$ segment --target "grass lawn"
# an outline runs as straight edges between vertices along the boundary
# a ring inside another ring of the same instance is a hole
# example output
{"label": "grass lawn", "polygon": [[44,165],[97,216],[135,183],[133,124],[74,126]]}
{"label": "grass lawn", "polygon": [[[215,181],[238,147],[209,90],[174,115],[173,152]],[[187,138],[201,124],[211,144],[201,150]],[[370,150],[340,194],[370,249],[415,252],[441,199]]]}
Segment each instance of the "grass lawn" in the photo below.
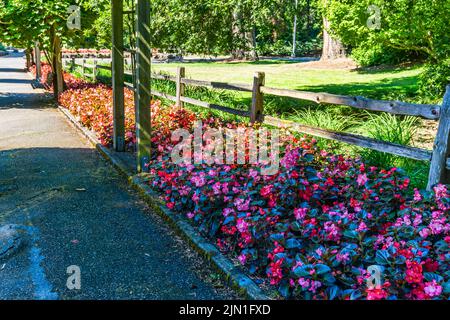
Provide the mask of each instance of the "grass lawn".
{"label": "grass lawn", "polygon": [[225,63],[221,62],[201,63],[186,63],[152,64],[153,71],[175,74],[178,66],[185,66],[187,77],[195,79],[237,83],[252,83],[253,74],[258,71],[266,72],[266,85],[281,88],[320,92],[320,91],[338,94],[351,95],[360,95],[378,99],[401,98],[410,99],[414,97],[418,87],[418,76],[421,71],[421,67],[394,68],[378,70],[355,71],[348,69],[339,69],[332,66],[325,68],[318,67],[316,62],[302,63],[292,63],[284,61],[264,61],[256,62]]}

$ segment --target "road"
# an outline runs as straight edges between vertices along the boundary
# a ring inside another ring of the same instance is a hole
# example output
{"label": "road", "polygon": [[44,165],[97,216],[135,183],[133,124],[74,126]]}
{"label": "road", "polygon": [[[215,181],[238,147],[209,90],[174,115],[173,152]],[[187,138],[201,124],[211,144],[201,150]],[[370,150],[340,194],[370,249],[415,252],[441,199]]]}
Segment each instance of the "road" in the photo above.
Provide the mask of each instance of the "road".
{"label": "road", "polygon": [[219,289],[213,272],[206,263],[167,227],[139,198],[128,186],[126,182],[68,123],[63,116],[51,103],[51,96],[40,90],[32,90],[30,77],[23,69],[25,62],[21,54],[0,58],[0,299],[230,299],[235,297],[233,292],[223,287]]}

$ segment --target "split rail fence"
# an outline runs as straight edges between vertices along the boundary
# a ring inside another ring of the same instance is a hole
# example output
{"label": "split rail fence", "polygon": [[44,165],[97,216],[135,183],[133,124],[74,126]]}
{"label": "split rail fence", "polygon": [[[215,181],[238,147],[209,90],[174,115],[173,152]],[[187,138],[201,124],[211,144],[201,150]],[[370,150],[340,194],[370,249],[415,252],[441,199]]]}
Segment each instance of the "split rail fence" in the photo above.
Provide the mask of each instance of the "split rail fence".
{"label": "split rail fence", "polygon": [[[249,118],[250,122],[258,122],[271,126],[281,128],[288,128],[294,131],[322,138],[338,141],[357,146],[416,160],[430,162],[430,169],[427,189],[429,190],[438,183],[450,183],[450,86],[448,86],[443,101],[442,105],[419,104],[396,101],[374,100],[359,96],[349,96],[285,89],[273,88],[265,85],[265,75],[262,71],[254,74],[253,84],[239,84],[189,79],[185,75],[185,67],[179,67],[175,76],[159,74],[151,74],[152,79],[171,81],[176,84],[176,96],[152,90],[150,94],[174,102],[176,107],[182,107],[185,103],[197,106],[221,111],[235,115]],[[391,114],[413,116],[439,122],[433,150],[429,150],[392,143],[354,134],[313,127],[295,122],[272,117],[264,114],[264,95],[270,95],[310,101],[319,104],[326,104],[343,105],[370,111],[386,112]],[[252,92],[252,102],[247,112],[191,98],[185,95],[185,86],[204,87],[214,89],[248,92]],[[88,64],[84,61],[78,65],[73,58],[71,63],[73,67],[77,66],[81,67],[83,76],[89,77],[95,81],[97,77],[97,70],[102,69],[111,71],[111,66],[103,66],[96,64]],[[133,84],[125,82],[125,86],[135,91]],[[87,69],[91,69],[91,73],[86,73]]]}

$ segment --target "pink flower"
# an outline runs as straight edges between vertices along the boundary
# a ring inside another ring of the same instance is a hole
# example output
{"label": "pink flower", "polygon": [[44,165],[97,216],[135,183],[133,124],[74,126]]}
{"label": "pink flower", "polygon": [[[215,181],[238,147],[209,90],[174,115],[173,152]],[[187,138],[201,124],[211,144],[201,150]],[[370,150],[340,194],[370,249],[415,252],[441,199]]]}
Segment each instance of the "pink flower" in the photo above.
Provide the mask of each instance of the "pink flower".
{"label": "pink flower", "polygon": [[240,212],[241,211],[248,211],[249,209],[250,199],[245,200],[241,198],[237,198],[234,202],[234,204]]}
{"label": "pink flower", "polygon": [[433,220],[432,220],[429,226],[429,227],[431,230],[433,235],[441,234],[440,233],[444,231],[444,226],[439,222],[441,221]]}
{"label": "pink flower", "polygon": [[247,258],[245,254],[242,254],[238,256],[238,259],[242,265],[246,265],[245,264],[247,260]]}
{"label": "pink flower", "polygon": [[447,187],[444,185],[441,184],[434,187],[434,190],[436,195],[436,199],[441,199],[447,196]]}
{"label": "pink flower", "polygon": [[212,187],[213,191],[215,195],[219,195],[221,192],[221,184],[220,182],[216,182]]}
{"label": "pink flower", "polygon": [[319,281],[311,281],[311,285],[309,291],[315,293],[318,288],[322,287],[322,283]]}
{"label": "pink flower", "polygon": [[303,219],[305,217],[308,210],[308,208],[297,208],[295,209],[294,210],[294,214],[296,219],[299,220]]}
{"label": "pink flower", "polygon": [[426,228],[423,228],[423,229],[419,231],[420,236],[423,238],[427,238],[431,233],[430,229]]}
{"label": "pink flower", "polygon": [[360,174],[362,175],[358,175],[357,182],[359,186],[365,185],[367,183],[368,179],[366,174]]}
{"label": "pink flower", "polygon": [[197,187],[201,187],[205,185],[206,183],[205,175],[202,171],[198,176],[195,176],[191,178],[191,182]]}
{"label": "pink flower", "polygon": [[422,196],[417,188],[415,188],[414,191],[414,201],[420,201],[422,200]]}
{"label": "pink flower", "polygon": [[195,215],[193,214],[195,213],[189,212],[187,215],[187,216],[189,219],[193,219]]}
{"label": "pink flower", "polygon": [[242,233],[247,231],[248,229],[248,224],[244,219],[240,218],[239,220],[238,218],[237,224],[236,226],[238,230]]}
{"label": "pink flower", "polygon": [[254,179],[257,177],[258,177],[258,171],[253,169],[250,169],[249,172],[249,177],[250,177]]}
{"label": "pink flower", "polygon": [[310,284],[310,281],[307,279],[303,278],[299,278],[298,280],[298,284],[304,289],[309,288]]}
{"label": "pink flower", "polygon": [[423,278],[422,271],[422,265],[415,261],[411,261],[407,260],[406,263],[407,267],[406,274],[406,279],[405,277],[406,282],[411,283],[419,283],[421,282]]}
{"label": "pink flower", "polygon": [[437,297],[441,295],[442,291],[442,286],[439,285],[436,281],[437,280],[432,280],[432,282],[429,282],[425,283],[424,292],[430,297]]}
{"label": "pink flower", "polygon": [[342,254],[338,253],[336,256],[336,260],[343,263],[344,264],[350,260],[349,255],[349,253],[346,253]]}
{"label": "pink flower", "polygon": [[260,193],[262,197],[267,198],[272,192],[272,190],[273,186],[271,185],[266,185],[268,186],[264,186],[260,191]]}
{"label": "pink flower", "polygon": [[223,216],[226,217],[235,212],[234,211],[232,208],[224,208],[223,211]]}
{"label": "pink flower", "polygon": [[381,300],[387,298],[388,294],[383,288],[370,288],[372,289],[367,289],[367,300]]}
{"label": "pink flower", "polygon": [[364,222],[360,222],[360,223],[357,229],[358,232],[364,232],[368,230],[367,226]]}

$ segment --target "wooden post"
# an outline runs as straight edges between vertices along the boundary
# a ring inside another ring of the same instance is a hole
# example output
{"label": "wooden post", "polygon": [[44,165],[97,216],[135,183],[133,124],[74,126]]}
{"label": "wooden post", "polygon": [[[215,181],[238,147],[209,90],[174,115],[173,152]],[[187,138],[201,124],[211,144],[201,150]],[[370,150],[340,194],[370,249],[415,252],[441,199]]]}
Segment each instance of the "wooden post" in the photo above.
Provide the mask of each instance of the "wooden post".
{"label": "wooden post", "polygon": [[257,72],[254,76],[253,89],[252,100],[252,104],[250,110],[250,122],[253,123],[257,122],[261,122],[263,117],[263,95],[261,91],[261,86],[264,86],[265,82],[265,72]]}
{"label": "wooden post", "polygon": [[53,61],[52,65],[54,69],[53,72],[53,85],[54,95],[55,99],[58,99],[59,95],[63,92],[64,88],[64,83],[62,63],[61,39],[61,38],[53,32]]}
{"label": "wooden post", "polygon": [[93,81],[96,82],[97,80],[97,61],[98,60],[94,59],[93,66]]}
{"label": "wooden post", "polygon": [[76,58],[74,57],[72,57],[71,69],[72,71],[75,70],[76,64]]}
{"label": "wooden post", "polygon": [[185,79],[185,67],[178,67],[177,69],[176,82],[176,107],[179,108],[183,108],[184,105],[182,101],[181,102],[181,97],[184,96],[185,92],[185,84],[184,84],[181,82],[184,77]]}
{"label": "wooden post", "polygon": [[123,34],[124,30],[123,23],[123,0],[112,0],[112,61],[111,65],[112,75],[113,97],[113,145],[115,150],[121,152],[125,151],[125,123],[124,100],[124,59],[123,55],[124,47]]}
{"label": "wooden post", "polygon": [[441,112],[437,134],[435,140],[428,181],[427,190],[431,191],[436,184],[443,183],[448,183],[450,177],[447,171],[446,166],[447,160],[450,155],[450,85],[447,87],[443,102],[441,109]]}
{"label": "wooden post", "polygon": [[85,67],[86,59],[82,59],[81,67],[82,69],[81,73],[83,78],[85,77]]}
{"label": "wooden post", "polygon": [[151,100],[151,58],[150,35],[150,0],[137,0],[137,38],[136,73],[137,77],[136,108],[137,163],[138,172],[146,171],[145,164],[150,161],[151,151],[151,112],[150,108]]}
{"label": "wooden post", "polygon": [[30,49],[26,49],[25,51],[26,59],[26,70],[29,70],[31,66],[31,58],[32,54]]}
{"label": "wooden post", "polygon": [[39,45],[39,42],[36,41],[35,46],[35,52],[36,58],[35,56],[36,68],[36,80],[39,81],[40,81],[41,75],[42,74],[41,67],[41,53]]}

